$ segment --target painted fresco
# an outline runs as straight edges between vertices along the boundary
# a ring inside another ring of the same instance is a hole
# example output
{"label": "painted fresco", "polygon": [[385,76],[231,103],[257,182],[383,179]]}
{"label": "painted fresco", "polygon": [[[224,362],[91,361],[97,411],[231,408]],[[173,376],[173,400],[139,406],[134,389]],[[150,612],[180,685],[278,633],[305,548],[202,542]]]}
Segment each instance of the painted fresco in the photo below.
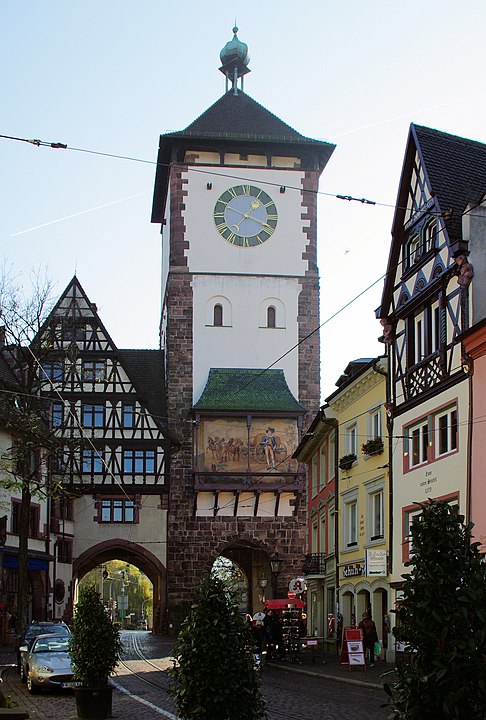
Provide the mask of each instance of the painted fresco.
{"label": "painted fresco", "polygon": [[214,419],[201,421],[198,428],[198,463],[200,471],[227,472],[253,472],[264,471],[272,473],[297,472],[298,462],[291,457],[298,444],[297,420],[273,419],[253,419],[249,430],[245,419]]}

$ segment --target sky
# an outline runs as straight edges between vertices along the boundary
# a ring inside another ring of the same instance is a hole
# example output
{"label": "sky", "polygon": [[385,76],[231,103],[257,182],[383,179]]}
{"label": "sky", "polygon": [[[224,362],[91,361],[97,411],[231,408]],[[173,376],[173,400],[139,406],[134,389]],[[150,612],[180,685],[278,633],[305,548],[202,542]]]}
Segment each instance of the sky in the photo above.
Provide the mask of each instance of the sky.
{"label": "sky", "polygon": [[[239,39],[249,46],[251,72],[245,78],[245,92],[303,135],[333,142],[337,147],[321,177],[318,204],[318,259],[321,277],[321,373],[322,401],[333,392],[337,380],[352,359],[382,355],[385,347],[377,341],[382,329],[373,312],[379,306],[390,245],[390,231],[409,126],[413,122],[486,143],[486,90],[483,71],[486,18],[485,0],[408,0],[306,0],[271,0],[239,6],[218,0],[174,2],[157,0],[0,0],[0,44],[1,94],[0,135],[68,144],[68,151],[0,138],[0,261],[28,287],[32,269],[45,267],[59,295],[76,273],[118,348],[157,348],[160,307],[160,228],[150,221],[159,134],[183,129],[225,93],[224,77],[219,71],[219,52],[230,39],[236,18]],[[376,201],[376,205],[335,199],[338,194]],[[95,153],[119,155],[129,159],[107,157]]]}

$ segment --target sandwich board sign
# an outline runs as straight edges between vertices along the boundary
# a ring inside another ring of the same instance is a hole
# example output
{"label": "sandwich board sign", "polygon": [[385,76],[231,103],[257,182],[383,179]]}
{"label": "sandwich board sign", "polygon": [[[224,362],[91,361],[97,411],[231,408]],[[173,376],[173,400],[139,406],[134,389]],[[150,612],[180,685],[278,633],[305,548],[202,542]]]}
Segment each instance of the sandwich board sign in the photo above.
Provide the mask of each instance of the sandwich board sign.
{"label": "sandwich board sign", "polygon": [[363,667],[364,671],[366,668],[363,640],[361,629],[357,628],[347,627],[343,631],[343,635],[341,647],[341,664],[347,664],[350,671],[352,666],[354,667]]}

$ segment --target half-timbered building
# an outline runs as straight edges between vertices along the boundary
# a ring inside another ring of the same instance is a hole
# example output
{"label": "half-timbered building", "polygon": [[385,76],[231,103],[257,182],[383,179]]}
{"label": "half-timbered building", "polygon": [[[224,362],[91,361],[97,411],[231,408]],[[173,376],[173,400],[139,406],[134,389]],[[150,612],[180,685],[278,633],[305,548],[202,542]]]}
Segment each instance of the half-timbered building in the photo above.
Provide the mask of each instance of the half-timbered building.
{"label": "half-timbered building", "polygon": [[[49,526],[53,538],[50,546],[53,562],[52,576],[57,592],[56,602],[72,604],[76,589],[71,583],[71,571],[75,581],[81,579],[89,570],[115,558],[136,566],[148,576],[154,587],[154,629],[160,631],[165,618],[168,482],[168,447],[164,384],[164,356],[162,350],[121,350],[117,348],[100,319],[96,306],[87,296],[78,279],[74,277],[58,301],[32,344],[32,352],[39,355],[38,369],[40,393],[50,399],[50,421],[53,429],[62,437],[70,438],[70,447],[53,458],[51,468],[52,481],[62,484],[63,493],[52,499]],[[65,584],[67,598],[61,592]]]}
{"label": "half-timbered building", "polygon": [[393,470],[393,582],[398,589],[405,563],[410,558],[409,531],[412,518],[419,510],[417,503],[433,498],[447,499],[458,504],[461,512],[469,517],[470,420],[467,375],[470,366],[465,362],[461,339],[473,321],[474,305],[471,300],[474,291],[473,264],[482,260],[471,242],[471,224],[469,214],[482,202],[486,188],[486,145],[413,124],[409,132],[392,231],[392,243],[381,305],[378,311],[389,353],[390,389],[387,408],[394,447],[392,454]]}
{"label": "half-timbered building", "polygon": [[[171,465],[169,571],[171,582],[169,609],[176,623],[183,618],[194,587],[220,554],[237,563],[244,579],[243,604],[248,612],[258,610],[263,585],[269,598],[277,592],[286,594],[290,578],[301,573],[305,552],[305,492],[303,468],[291,457],[298,444],[301,428],[309,424],[319,407],[319,283],[317,263],[316,193],[320,176],[335,146],[303,136],[243,92],[243,78],[248,72],[248,47],[238,39],[236,27],[234,36],[221,53],[221,71],[226,77],[226,93],[182,131],[160,136],[152,220],[161,225],[163,296],[160,345],[167,351],[167,397],[171,428],[183,446]],[[280,567],[277,587],[271,570]]]}

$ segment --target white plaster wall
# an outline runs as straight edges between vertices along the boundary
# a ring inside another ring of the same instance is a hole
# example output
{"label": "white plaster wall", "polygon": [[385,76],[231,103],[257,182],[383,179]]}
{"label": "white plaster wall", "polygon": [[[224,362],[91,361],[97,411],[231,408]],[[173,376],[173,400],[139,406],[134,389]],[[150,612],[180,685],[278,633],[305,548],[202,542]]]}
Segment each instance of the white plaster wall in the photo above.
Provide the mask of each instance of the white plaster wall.
{"label": "white plaster wall", "polygon": [[[188,191],[184,221],[186,229],[185,238],[189,243],[189,248],[186,252],[190,273],[229,273],[234,272],[256,274],[265,273],[289,275],[304,275],[307,263],[301,257],[307,243],[307,237],[302,231],[302,227],[310,223],[300,219],[303,211],[301,193],[291,189],[282,195],[279,191],[280,185],[300,188],[304,172],[265,169],[225,167],[211,169],[211,175],[190,170],[182,176],[188,181],[184,189]],[[259,186],[273,199],[277,208],[278,222],[274,233],[264,244],[250,248],[241,248],[231,245],[219,235],[214,222],[213,213],[216,202],[222,193],[229,188],[243,183]],[[208,182],[212,182],[212,190],[205,189]]]}
{"label": "white plaster wall", "polygon": [[[159,495],[142,495],[138,524],[110,523],[97,523],[97,512],[94,499],[90,494],[74,500],[74,516],[76,520],[76,533],[74,541],[73,555],[76,559],[85,551],[102,542],[121,538],[140,545],[159,559],[162,564],[166,567],[167,542],[167,511],[159,509],[160,499]],[[150,545],[145,544],[150,538]]]}
{"label": "white plaster wall", "polygon": [[[298,343],[297,317],[300,288],[297,278],[281,277],[240,277],[233,275],[199,275],[193,278],[194,306],[193,326],[194,342],[194,354],[193,373],[194,403],[198,400],[207,382],[209,369],[217,367],[240,368],[266,368]],[[275,365],[275,369],[283,369],[290,389],[297,399],[299,394],[298,381],[298,352],[296,348]],[[266,299],[275,306],[274,298],[279,298],[285,308],[285,313],[280,313],[277,305],[277,328],[262,327],[261,306]],[[212,315],[211,309],[222,297],[227,298],[231,306],[231,316],[223,315],[223,327],[216,327],[207,324]],[[232,322],[228,327],[225,322]]]}
{"label": "white plaster wall", "polygon": [[[402,560],[402,509],[417,503],[459,492],[460,512],[466,514],[466,487],[468,412],[468,382],[463,381],[415,408],[395,419],[393,431],[397,444],[393,457],[393,518],[394,522],[393,539],[393,580],[397,581],[406,570]],[[459,451],[445,456],[431,463],[425,464],[404,474],[403,469],[403,431],[405,426],[447,404],[457,398]]]}

